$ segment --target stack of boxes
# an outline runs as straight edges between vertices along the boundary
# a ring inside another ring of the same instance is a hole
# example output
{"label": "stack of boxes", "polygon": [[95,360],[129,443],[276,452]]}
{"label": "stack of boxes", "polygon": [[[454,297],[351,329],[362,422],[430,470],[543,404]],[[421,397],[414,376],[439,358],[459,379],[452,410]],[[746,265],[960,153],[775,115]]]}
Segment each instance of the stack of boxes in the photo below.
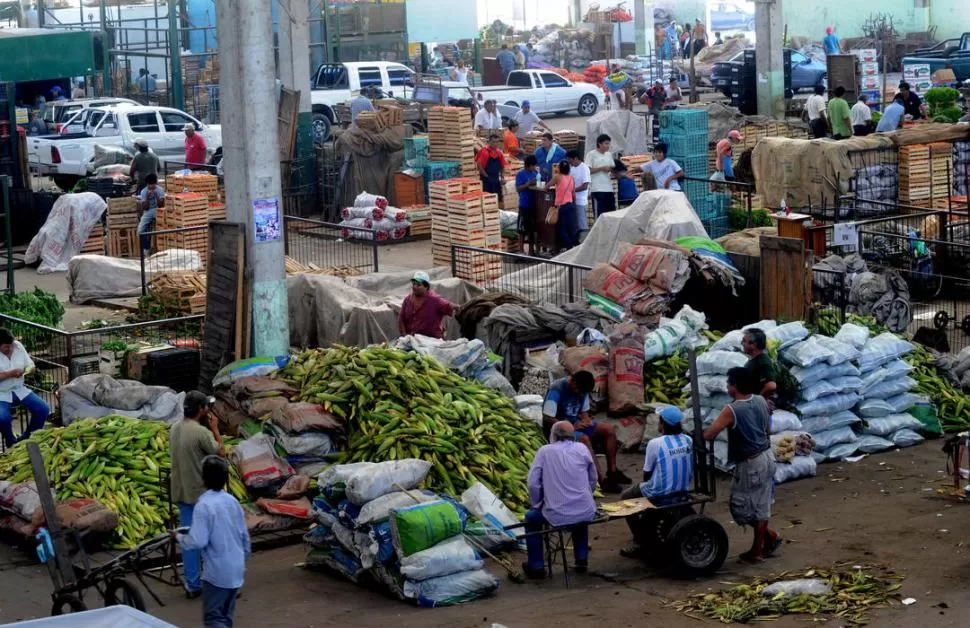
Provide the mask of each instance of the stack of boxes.
{"label": "stack of boxes", "polygon": [[453,241],[460,244],[465,244],[453,239],[453,233],[461,234],[467,232],[467,228],[460,227],[456,229],[452,229],[450,217],[449,202],[452,196],[462,195],[471,192],[482,192],[482,186],[480,180],[473,179],[454,178],[446,180],[431,181],[428,186],[432,221],[432,253],[434,266],[449,266],[451,262],[451,245]]}
{"label": "stack of boxes", "polygon": [[[431,183],[432,243],[432,253],[435,265],[451,265],[451,244],[479,248],[486,248],[498,251],[504,250],[501,233],[499,201],[497,195],[481,192],[481,181],[461,178]],[[456,256],[454,267],[455,276],[474,282],[484,282],[498,278],[502,273],[502,262],[499,257],[462,250]]]}
{"label": "stack of boxes", "polygon": [[[162,231],[207,225],[209,218],[209,201],[206,194],[195,192],[168,195],[166,207],[158,209],[156,223],[156,230]],[[195,250],[199,252],[203,260],[207,260],[208,252],[208,229],[199,229],[194,231],[162,234],[156,236],[156,247],[160,250],[175,248]]]}
{"label": "stack of boxes", "polygon": [[930,148],[926,145],[913,145],[900,147],[899,152],[899,200],[901,204],[919,207],[930,207],[932,196],[930,162]]}
{"label": "stack of boxes", "polygon": [[137,201],[134,197],[108,198],[107,222],[108,240],[108,255],[112,257],[125,258],[134,258],[139,257],[139,239],[137,231],[139,220]]}
{"label": "stack of boxes", "polygon": [[711,193],[710,187],[706,181],[709,175],[708,168],[708,118],[706,109],[692,108],[679,108],[661,113],[660,128],[660,140],[668,146],[668,156],[680,165],[686,177],[700,179],[696,181],[682,181],[681,186],[689,201],[713,238],[727,233],[715,233],[715,231],[727,229],[727,212],[730,206],[730,193]]}
{"label": "stack of boxes", "polygon": [[871,108],[878,111],[881,104],[881,97],[882,79],[879,68],[877,49],[855,49],[850,52],[859,58],[859,75],[860,95],[865,95]]}
{"label": "stack of boxes", "polygon": [[475,162],[475,137],[472,120],[468,108],[436,106],[432,108],[428,115],[428,126],[430,146],[429,155],[431,160],[440,161],[458,162],[462,177],[478,177],[478,171]]}

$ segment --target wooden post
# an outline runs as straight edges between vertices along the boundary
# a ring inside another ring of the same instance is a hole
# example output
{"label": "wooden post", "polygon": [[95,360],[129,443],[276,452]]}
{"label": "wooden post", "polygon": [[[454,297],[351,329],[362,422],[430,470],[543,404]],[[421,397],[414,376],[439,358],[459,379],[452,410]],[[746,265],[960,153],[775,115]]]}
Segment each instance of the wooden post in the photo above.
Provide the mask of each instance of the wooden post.
{"label": "wooden post", "polygon": [[70,553],[64,538],[64,532],[61,528],[60,522],[56,512],[56,506],[44,465],[43,457],[37,444],[32,442],[27,442],[27,449],[34,477],[34,481],[46,521],[46,527],[49,533],[54,548],[55,556],[48,558],[47,564],[54,586],[55,591],[74,585],[76,580],[70,557]]}

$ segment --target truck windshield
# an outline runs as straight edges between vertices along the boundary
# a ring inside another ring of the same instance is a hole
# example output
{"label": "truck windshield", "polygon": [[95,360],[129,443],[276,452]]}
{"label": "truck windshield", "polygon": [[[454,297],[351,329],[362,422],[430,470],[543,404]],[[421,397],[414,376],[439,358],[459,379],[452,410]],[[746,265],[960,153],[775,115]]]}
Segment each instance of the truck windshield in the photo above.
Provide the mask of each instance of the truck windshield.
{"label": "truck windshield", "polygon": [[319,89],[347,89],[349,86],[346,69],[343,65],[323,65],[320,69],[317,75],[317,81],[315,87]]}

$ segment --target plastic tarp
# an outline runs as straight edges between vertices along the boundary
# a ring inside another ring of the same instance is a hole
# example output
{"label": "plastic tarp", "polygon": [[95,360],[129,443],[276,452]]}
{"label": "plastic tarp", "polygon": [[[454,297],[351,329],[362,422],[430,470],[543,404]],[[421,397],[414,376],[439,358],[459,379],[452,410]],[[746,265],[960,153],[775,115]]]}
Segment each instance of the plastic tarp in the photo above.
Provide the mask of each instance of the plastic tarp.
{"label": "plastic tarp", "polygon": [[[586,129],[586,138],[595,138],[604,133],[611,137],[611,151],[621,153],[625,155],[639,155],[648,154],[648,147],[647,118],[625,110],[609,110],[603,109],[588,119]],[[596,147],[588,143],[587,148],[591,150]]]}
{"label": "plastic tarp", "polygon": [[[595,222],[583,243],[553,258],[554,261],[584,266],[591,268],[601,263],[607,263],[616,253],[621,243],[636,243],[646,239],[671,242],[680,237],[690,236],[709,237],[684,193],[666,190],[655,190],[642,193],[630,207],[604,214]],[[547,264],[506,275],[501,279],[501,287],[521,286],[522,296],[535,302],[554,301],[554,295],[565,294],[583,295],[582,275],[565,267]],[[570,291],[570,276],[574,285]]]}
{"label": "plastic tarp", "polygon": [[79,253],[87,241],[93,227],[98,224],[107,208],[106,202],[97,194],[90,192],[75,194],[64,194],[56,200],[46,221],[30,243],[25,253],[24,262],[29,265],[41,260],[38,272],[43,274],[67,270],[70,259]]}
{"label": "plastic tarp", "polygon": [[[400,336],[397,318],[404,298],[411,289],[410,282],[412,271],[392,273],[375,273],[354,277],[339,277],[315,275],[297,275],[287,279],[291,344],[301,347],[334,345],[363,346],[388,342]],[[430,271],[434,291],[457,306],[483,294],[483,289],[469,282],[447,277],[450,271],[444,267]],[[459,325],[450,316],[446,321],[446,335],[450,338],[460,337]]]}
{"label": "plastic tarp", "polygon": [[170,424],[183,418],[183,402],[185,393],[177,393],[169,388],[160,386],[148,386],[134,380],[117,380],[107,375],[99,374],[81,375],[60,389],[62,419],[65,426],[80,418],[98,418],[112,414],[116,414],[138,419],[162,421]]}
{"label": "plastic tarp", "polygon": [[[84,304],[93,300],[113,298],[136,297],[142,295],[142,284],[141,263],[139,259],[124,259],[99,255],[77,255],[70,260],[67,270],[67,279],[69,286],[70,302],[77,304]],[[204,271],[201,256],[198,251],[182,249],[168,249],[146,259],[146,277],[176,271]]]}

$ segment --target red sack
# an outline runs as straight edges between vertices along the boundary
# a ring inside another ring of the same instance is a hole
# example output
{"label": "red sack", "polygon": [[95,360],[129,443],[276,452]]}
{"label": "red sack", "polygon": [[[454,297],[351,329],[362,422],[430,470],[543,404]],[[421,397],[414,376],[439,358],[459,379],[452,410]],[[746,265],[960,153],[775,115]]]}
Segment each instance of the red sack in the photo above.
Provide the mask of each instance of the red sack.
{"label": "red sack", "polygon": [[261,498],[256,501],[256,504],[266,512],[275,515],[282,515],[306,520],[311,518],[311,505],[309,500],[305,497],[297,500],[288,500]]}

